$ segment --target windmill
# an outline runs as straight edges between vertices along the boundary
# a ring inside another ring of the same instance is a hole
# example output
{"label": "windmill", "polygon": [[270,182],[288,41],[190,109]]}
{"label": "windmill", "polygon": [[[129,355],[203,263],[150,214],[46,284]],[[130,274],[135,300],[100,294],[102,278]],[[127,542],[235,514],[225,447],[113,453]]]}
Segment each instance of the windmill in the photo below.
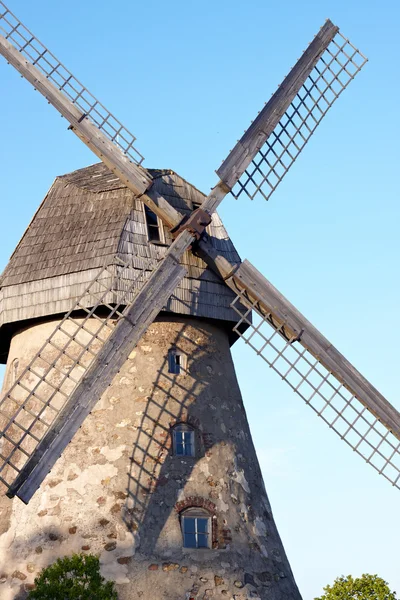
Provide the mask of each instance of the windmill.
{"label": "windmill", "polygon": [[[229,260],[222,244],[213,242],[219,223],[214,211],[229,192],[238,198],[260,194],[268,200],[328,110],[366,62],[364,57],[328,20],[295,66],[217,171],[219,182],[207,197],[180,209],[169,199],[167,180],[175,174],[145,170],[133,137],[14,16],[2,3],[0,53],[70,122],[70,128],[105,164],[84,173],[73,174],[63,183],[94,187],[97,179],[99,191],[128,188],[143,204],[148,227],[160,235],[160,219],[175,241],[150,261],[130,251],[129,226],[124,230],[126,244],[107,265],[94,261],[92,279],[67,310],[56,308],[53,313],[66,315],[43,337],[41,345],[26,364],[11,363],[11,385],[1,401],[2,437],[0,479],[8,495],[30,503],[45,479],[80,428],[129,361],[141,361],[151,345],[142,343],[156,327],[163,330],[161,308],[171,309],[186,271],[181,259],[189,249],[213,270],[220,283],[232,292],[230,307],[234,338],[243,338],[347,443],[398,488],[399,474],[399,414],[337,350],[247,261]],[[147,493],[165,505],[161,516],[155,502],[147,503],[144,528],[133,493],[129,495],[124,520],[134,532],[150,527],[157,513],[157,533],[170,521],[173,507],[178,512],[185,547],[197,551],[235,552],[235,535],[240,541],[241,562],[232,564],[224,559],[210,578],[212,556],[190,555],[195,562],[203,556],[199,581],[192,570],[190,585],[184,577],[189,567],[165,558],[174,553],[148,544],[146,551],[152,556],[164,556],[164,563],[139,561],[132,567],[146,597],[156,584],[166,597],[204,598],[223,592],[241,597],[300,598],[276,531],[266,498],[260,488],[260,471],[244,465],[242,456],[226,458],[224,435],[215,445],[196,416],[184,415],[185,411],[170,415],[171,432],[163,432],[176,456],[191,457],[194,445],[202,449],[204,459],[218,445],[222,466],[234,463],[229,477],[238,483],[240,494],[229,494],[229,512],[237,513],[239,521],[232,524],[218,514],[218,493],[206,498],[194,489],[188,496],[185,484],[173,504],[166,503],[167,472],[145,466],[150,446],[155,440],[154,430],[146,431],[148,447],[139,439],[132,461],[149,479]],[[186,359],[204,346],[210,354],[212,341],[219,334],[211,328],[194,351],[178,344],[194,344],[194,334],[175,330],[178,342],[169,349],[167,360],[168,373],[179,375]],[[250,457],[255,451],[248,447],[246,423],[235,414],[240,443]],[[129,573],[127,549],[107,563],[111,577],[115,565]],[[225,486],[198,460],[211,488],[221,489]],[[223,422],[224,400],[218,397],[212,405]],[[104,552],[118,552],[117,539],[110,536]],[[56,478],[46,486],[56,491],[63,483]],[[132,485],[144,487],[137,474],[131,477]],[[170,574],[169,584],[160,578],[160,571]],[[147,585],[139,574],[141,564],[146,571]],[[44,210],[62,211],[58,206],[44,205]],[[233,388],[232,373],[224,373]],[[251,536],[243,553],[243,538]],[[158,403],[148,396],[144,403]],[[137,344],[142,354],[134,355]],[[163,414],[171,410],[163,405]]]}

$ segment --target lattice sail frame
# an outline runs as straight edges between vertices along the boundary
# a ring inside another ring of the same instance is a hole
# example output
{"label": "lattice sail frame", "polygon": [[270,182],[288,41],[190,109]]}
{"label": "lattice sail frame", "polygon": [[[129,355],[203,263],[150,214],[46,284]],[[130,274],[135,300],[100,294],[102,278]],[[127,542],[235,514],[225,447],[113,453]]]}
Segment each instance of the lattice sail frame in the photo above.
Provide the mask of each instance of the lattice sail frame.
{"label": "lattice sail frame", "polygon": [[35,66],[74,104],[117,146],[136,164],[141,164],[144,158],[134,146],[135,136],[124,127],[121,122],[98,101],[46,47],[27,29],[7,7],[4,3],[0,0],[0,32],[6,39],[10,40],[19,51],[26,58]]}
{"label": "lattice sail frame", "polygon": [[149,277],[155,262],[139,270],[134,257],[128,261],[122,261],[117,255],[109,265],[102,268],[73,307],[62,320],[28,365],[0,400],[0,483],[9,489],[21,470],[37,446],[65,405],[69,397],[77,386],[119,321],[123,318],[132,301]]}
{"label": "lattice sail frame", "polygon": [[278,124],[263,146],[254,158],[231,192],[237,200],[243,193],[253,200],[258,193],[268,200],[292,165],[329,109],[365,64],[368,59],[345,38],[339,31],[321,57]]}
{"label": "lattice sail frame", "polygon": [[[370,465],[400,490],[400,442],[348,388],[330,371],[318,359],[301,341],[301,337],[293,335],[271,312],[266,312],[259,303],[251,300],[245,290],[240,290],[231,305],[240,318],[234,330],[287,384],[356,452]],[[252,323],[251,316],[257,315]],[[246,331],[242,332],[245,325]]]}

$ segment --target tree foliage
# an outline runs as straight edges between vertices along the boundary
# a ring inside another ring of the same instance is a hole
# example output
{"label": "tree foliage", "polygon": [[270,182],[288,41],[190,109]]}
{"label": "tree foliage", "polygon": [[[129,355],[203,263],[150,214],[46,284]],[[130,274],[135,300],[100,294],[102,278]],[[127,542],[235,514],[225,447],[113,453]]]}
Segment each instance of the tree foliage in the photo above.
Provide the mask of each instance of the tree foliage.
{"label": "tree foliage", "polygon": [[390,591],[387,583],[381,578],[376,575],[364,574],[359,578],[354,578],[350,575],[346,577],[343,576],[336,579],[332,586],[328,585],[324,588],[325,594],[313,600],[396,600],[396,592]]}
{"label": "tree foliage", "polygon": [[117,600],[117,594],[114,588],[114,582],[106,582],[100,573],[100,566],[98,557],[91,555],[76,554],[70,557],[66,557],[59,559],[53,564],[43,570],[35,580],[35,589],[29,593],[28,599],[33,600]]}

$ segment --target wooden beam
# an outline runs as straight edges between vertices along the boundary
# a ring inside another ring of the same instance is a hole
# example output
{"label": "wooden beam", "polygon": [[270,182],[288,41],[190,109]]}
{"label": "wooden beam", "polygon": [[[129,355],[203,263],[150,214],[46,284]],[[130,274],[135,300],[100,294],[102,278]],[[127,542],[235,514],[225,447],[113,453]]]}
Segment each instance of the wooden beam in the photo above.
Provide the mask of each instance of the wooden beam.
{"label": "wooden beam", "polygon": [[222,164],[217,171],[218,176],[231,190],[273,131],[290,105],[296,95],[317,63],[320,57],[340,29],[328,19],[314,39],[310,44],[299,60],[270,99]]}
{"label": "wooden beam", "polygon": [[168,229],[172,229],[180,223],[185,216],[177,210],[156,190],[154,186],[151,186],[140,198],[163,222]]}
{"label": "wooden beam", "polygon": [[[92,121],[88,118],[32,64],[11,44],[4,37],[0,35],[0,52],[10,64],[46,98],[71,124],[70,128],[110,169],[135,195],[140,196],[146,192],[152,185],[152,179],[147,170],[130,161],[117,146],[112,143]],[[146,202],[153,211],[157,213],[160,218],[171,227],[180,222],[182,215],[177,211],[163,198],[156,195],[151,198],[146,196]]]}
{"label": "wooden beam", "polygon": [[[152,188],[152,178],[146,169],[131,162],[118,147],[113,144],[95,124],[88,118],[51,82],[38,69],[22,56],[10,42],[0,35],[0,52],[10,64],[46,98],[70,123],[70,128],[110,169],[135,195],[140,197],[147,206],[161,218],[168,228],[176,227],[183,220],[183,215],[172,206],[166,199]],[[230,189],[219,183],[205,201],[204,207],[211,215]]]}
{"label": "wooden beam", "polygon": [[235,291],[246,290],[252,302],[258,302],[266,312],[270,312],[279,323],[283,323],[296,335],[300,335],[300,343],[310,351],[322,364],[329,371],[366,407],[400,440],[400,414],[384,397],[309,321],[251,264],[246,259],[226,282]]}
{"label": "wooden beam", "polygon": [[71,395],[62,411],[36,448],[7,493],[9,497],[17,496],[27,504],[65,448],[121,368],[130,353],[159,312],[164,307],[173,291],[186,274],[186,269],[179,264],[180,259],[194,238],[188,231],[184,231],[173,243],[164,258],[134,299],[125,316],[119,322],[107,341],[97,355],[93,363]]}
{"label": "wooden beam", "polygon": [[233,271],[238,267],[238,264],[230,263],[218,250],[213,247],[207,237],[204,237],[195,244],[193,252],[198,256],[218,275],[224,280],[225,280],[231,276]]}
{"label": "wooden beam", "polygon": [[209,213],[210,215],[217,210],[218,207],[227,194],[230,192],[230,188],[223,183],[225,182],[219,181],[217,185],[215,186],[207,197],[202,203],[201,208]]}
{"label": "wooden beam", "polygon": [[[152,178],[146,169],[138,166],[127,158],[120,149],[113,144],[68,98],[15,48],[10,42],[0,35],[0,52],[10,64],[46,98],[70,123],[70,128],[108,167],[116,176],[158,216],[169,229],[175,227],[183,220],[183,214],[179,213],[167,200],[152,187]],[[231,264],[204,239],[199,246],[199,252],[207,264],[223,279],[227,278],[235,266]],[[223,182],[219,182],[202,204],[202,208],[210,214],[214,212],[230,190]]]}

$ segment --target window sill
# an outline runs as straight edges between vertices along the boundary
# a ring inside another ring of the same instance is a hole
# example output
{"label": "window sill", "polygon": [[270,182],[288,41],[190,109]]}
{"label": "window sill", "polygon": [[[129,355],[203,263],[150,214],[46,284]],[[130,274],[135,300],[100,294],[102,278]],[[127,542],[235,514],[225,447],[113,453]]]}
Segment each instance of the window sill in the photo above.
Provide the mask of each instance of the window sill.
{"label": "window sill", "polygon": [[148,243],[153,245],[167,247],[169,246],[169,244],[165,242],[152,240],[148,240]]}
{"label": "window sill", "polygon": [[211,547],[207,548],[192,548],[182,547],[183,554],[187,554],[199,556],[203,556],[214,550]]}

